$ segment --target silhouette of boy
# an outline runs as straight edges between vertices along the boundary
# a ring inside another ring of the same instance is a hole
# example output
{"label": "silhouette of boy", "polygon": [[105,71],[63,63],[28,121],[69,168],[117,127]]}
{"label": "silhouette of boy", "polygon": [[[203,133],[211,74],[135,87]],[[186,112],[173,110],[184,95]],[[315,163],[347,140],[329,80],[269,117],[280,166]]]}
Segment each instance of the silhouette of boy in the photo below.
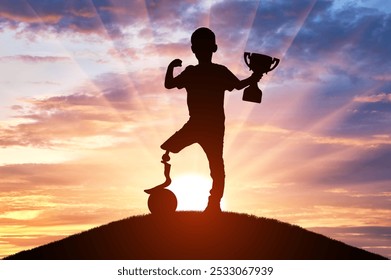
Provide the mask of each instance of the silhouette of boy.
{"label": "silhouette of boy", "polygon": [[185,88],[187,92],[187,103],[190,117],[188,121],[184,126],[160,146],[166,152],[162,159],[169,160],[169,152],[177,153],[191,144],[198,143],[205,152],[209,162],[210,172],[213,182],[210,192],[209,201],[205,212],[221,212],[220,203],[224,191],[225,175],[223,156],[223,146],[225,126],[224,101],[224,96],[225,90],[232,91],[234,88],[240,90],[249,85],[260,80],[261,75],[253,74],[245,80],[239,80],[229,69],[222,65],[212,63],[212,56],[217,50],[215,35],[210,29],[202,27],[195,30],[191,37],[191,49],[198,61],[197,66],[189,65],[185,70],[175,77],[173,75],[173,69],[182,65],[181,59],[174,59],[168,66],[165,78],[165,88],[170,89],[175,87],[179,89]]}

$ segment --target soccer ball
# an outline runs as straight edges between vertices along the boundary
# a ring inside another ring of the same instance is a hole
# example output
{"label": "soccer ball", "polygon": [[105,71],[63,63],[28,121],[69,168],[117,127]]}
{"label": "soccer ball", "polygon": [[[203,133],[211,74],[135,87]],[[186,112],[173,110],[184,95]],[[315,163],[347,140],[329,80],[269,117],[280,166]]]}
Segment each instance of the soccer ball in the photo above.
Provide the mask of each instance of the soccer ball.
{"label": "soccer ball", "polygon": [[153,191],[150,195],[148,199],[148,207],[151,213],[153,214],[160,215],[164,215],[168,214],[173,213],[176,211],[177,205],[177,200],[175,194],[171,191],[167,189],[163,188],[165,189],[161,189]]}

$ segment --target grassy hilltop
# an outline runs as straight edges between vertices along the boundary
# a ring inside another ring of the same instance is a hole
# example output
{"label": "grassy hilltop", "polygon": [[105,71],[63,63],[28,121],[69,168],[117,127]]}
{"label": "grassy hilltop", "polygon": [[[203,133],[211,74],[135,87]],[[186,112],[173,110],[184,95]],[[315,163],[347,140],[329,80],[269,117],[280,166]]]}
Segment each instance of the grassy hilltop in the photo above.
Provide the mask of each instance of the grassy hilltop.
{"label": "grassy hilltop", "polygon": [[270,219],[235,213],[225,212],[217,216],[208,216],[201,212],[177,212],[171,215],[162,217],[151,215],[134,216],[70,236],[64,239],[10,256],[5,259],[57,259],[62,260],[71,259],[75,260],[90,259],[144,259],[235,259],[310,260],[314,259],[323,260],[361,259],[365,260],[374,259],[385,259],[384,257],[356,248],[296,226]]}

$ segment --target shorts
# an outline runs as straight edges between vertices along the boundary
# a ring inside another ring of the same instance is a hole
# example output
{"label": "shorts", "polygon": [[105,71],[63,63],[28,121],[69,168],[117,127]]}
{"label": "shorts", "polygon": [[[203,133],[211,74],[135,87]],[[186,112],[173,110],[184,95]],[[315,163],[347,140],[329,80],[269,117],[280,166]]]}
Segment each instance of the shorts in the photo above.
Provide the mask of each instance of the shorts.
{"label": "shorts", "polygon": [[196,143],[200,144],[206,153],[210,149],[215,149],[214,153],[222,154],[224,137],[224,123],[215,125],[194,122],[190,120],[179,130],[175,133],[167,140],[161,145],[161,148],[170,152],[177,153],[186,147]]}

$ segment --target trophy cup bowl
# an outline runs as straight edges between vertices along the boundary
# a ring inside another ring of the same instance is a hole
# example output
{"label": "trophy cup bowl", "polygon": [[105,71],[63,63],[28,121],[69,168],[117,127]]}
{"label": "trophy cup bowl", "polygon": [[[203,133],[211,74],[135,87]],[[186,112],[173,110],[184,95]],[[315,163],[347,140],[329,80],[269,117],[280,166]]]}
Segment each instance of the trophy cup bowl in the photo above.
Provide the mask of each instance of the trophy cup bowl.
{"label": "trophy cup bowl", "polygon": [[[255,73],[262,75],[262,74],[266,74],[276,68],[280,61],[278,58],[273,58],[264,54],[244,52],[244,60],[249,69]],[[257,83],[252,84],[244,90],[243,99],[245,101],[253,102],[257,103],[261,103],[262,99],[262,91],[258,88]]]}

